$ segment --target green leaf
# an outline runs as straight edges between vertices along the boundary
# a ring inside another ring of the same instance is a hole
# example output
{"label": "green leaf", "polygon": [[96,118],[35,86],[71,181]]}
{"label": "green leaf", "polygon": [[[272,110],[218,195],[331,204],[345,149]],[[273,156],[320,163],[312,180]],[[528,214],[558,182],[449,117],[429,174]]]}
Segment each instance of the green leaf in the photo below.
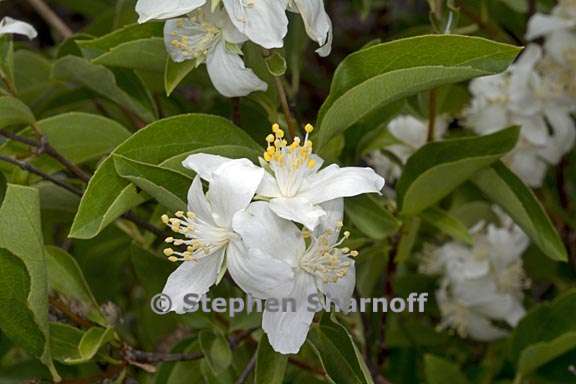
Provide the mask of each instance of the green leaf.
{"label": "green leaf", "polygon": [[51,323],[50,328],[52,349],[55,359],[65,364],[73,365],[80,364],[90,361],[96,354],[101,347],[113,339],[113,330],[99,327],[92,327],[84,332],[68,325],[59,323]]}
{"label": "green leaf", "polygon": [[121,67],[131,69],[136,69],[157,72],[161,72],[164,70],[167,57],[163,38],[146,38],[127,42],[119,45],[113,48],[108,52],[101,55],[91,62],[95,64],[116,67]]}
{"label": "green leaf", "polygon": [[418,217],[412,217],[407,219],[403,225],[400,231],[400,238],[396,255],[395,259],[396,263],[402,263],[409,259],[412,253],[412,250],[416,242],[418,234],[420,229],[421,223],[421,219]]}
{"label": "green leaf", "polygon": [[9,96],[0,97],[0,129],[8,126],[30,124],[34,122],[35,120],[33,113],[26,105],[16,98]]}
{"label": "green leaf", "polygon": [[54,79],[66,82],[72,82],[85,87],[91,90],[100,96],[110,100],[127,109],[135,114],[145,121],[149,122],[155,119],[154,113],[148,107],[135,97],[119,86],[113,72],[112,72],[104,66],[93,64],[85,59],[73,56],[67,56],[57,60],[54,64],[52,70],[52,76]]}
{"label": "green leaf", "polygon": [[336,321],[333,314],[329,316],[325,313],[320,322],[312,325],[308,336],[308,340],[321,361],[326,373],[334,383],[343,384],[353,383],[357,384],[362,383],[373,383],[371,376],[365,363],[352,338],[346,329]]}
{"label": "green leaf", "polygon": [[440,85],[458,82],[481,76],[498,73],[506,69],[520,51],[520,48],[476,37],[452,35],[429,35],[398,40],[373,46],[349,55],[339,66],[335,73],[329,96],[319,112],[319,126],[317,147],[322,147],[334,136],[342,132],[371,112],[391,102]]}
{"label": "green leaf", "polygon": [[547,215],[544,209],[531,190],[502,163],[498,162],[493,167],[485,169],[477,173],[471,180],[490,200],[501,206],[535,243],[541,251],[553,260],[564,261],[568,260],[567,252],[561,239]]}
{"label": "green leaf", "polygon": [[190,60],[180,63],[175,63],[170,57],[166,57],[164,81],[165,89],[167,96],[170,96],[179,84],[185,79],[187,75],[197,67],[196,61]]}
{"label": "green leaf", "polygon": [[113,155],[116,171],[118,175],[132,182],[157,200],[164,206],[173,211],[186,211],[187,203],[187,192],[193,180],[177,172],[156,165],[135,161],[119,155]]}
{"label": "green leaf", "polygon": [[103,326],[107,325],[106,319],[101,312],[98,304],[76,260],[69,254],[60,248],[52,246],[47,246],[47,266],[49,287],[57,291],[62,295],[79,303],[87,310],[86,317],[91,320]]}
{"label": "green leaf", "polygon": [[424,359],[426,382],[429,384],[444,384],[448,383],[455,384],[466,384],[470,382],[468,380],[460,370],[458,366],[444,359],[433,355],[427,354]]}
{"label": "green leaf", "polygon": [[145,23],[143,24],[131,24],[100,37],[94,39],[79,41],[77,42],[86,57],[93,58],[110,51],[114,48],[131,41],[149,38],[152,37],[163,37],[163,23]]}
{"label": "green leaf", "polygon": [[363,196],[346,199],[345,207],[347,216],[358,229],[366,235],[373,239],[381,240],[397,232],[400,226],[400,222],[375,198],[371,196]]}
{"label": "green leaf", "polygon": [[467,228],[462,222],[442,209],[436,207],[432,207],[422,212],[421,216],[423,220],[445,233],[449,235],[454,239],[465,243],[471,245],[474,241]]}
{"label": "green leaf", "polygon": [[[522,319],[514,330],[510,345],[510,353],[512,361],[519,364],[525,351],[529,353],[523,358],[526,359],[522,364],[526,364],[527,369],[536,362],[533,355],[535,351],[543,353],[545,358],[552,346],[558,343],[557,347],[561,348],[565,347],[567,342],[572,340],[572,337],[561,338],[567,334],[573,334],[576,330],[576,324],[574,321],[574,315],[576,312],[576,290],[572,289],[558,297],[553,302],[543,303],[531,311]],[[528,349],[533,346],[536,349]]]}
{"label": "green leaf", "polygon": [[402,214],[409,216],[415,215],[439,201],[481,169],[490,165],[515,147],[520,129],[514,127],[481,137],[468,137],[427,144],[409,158],[397,186],[398,202]]}
{"label": "green leaf", "polygon": [[[14,79],[13,73],[14,63],[14,52],[12,39],[10,35],[7,34],[0,36],[0,76],[6,77],[9,81],[13,83]],[[0,83],[3,87],[5,84]]]}
{"label": "green leaf", "polygon": [[[228,156],[234,157],[234,153],[241,153],[243,158],[248,153],[257,154],[261,149],[246,133],[225,119],[215,116],[193,114],[173,117],[158,121],[139,131],[118,147],[113,153],[133,160],[161,166],[178,158],[178,162],[184,159],[188,154],[201,152],[212,153],[221,153],[226,152]],[[108,157],[101,164],[92,178],[84,195],[70,232],[70,236],[76,238],[91,238],[97,235],[104,227],[112,222],[122,214],[145,200],[137,191],[135,186],[117,174],[112,157]],[[185,171],[179,164],[177,170]]]}
{"label": "green leaf", "polygon": [[572,331],[556,338],[548,342],[542,342],[531,345],[522,351],[518,364],[518,370],[523,376],[527,376],[535,371],[540,367],[570,351],[576,349],[576,331]]}
{"label": "green leaf", "polygon": [[221,333],[208,330],[202,330],[199,334],[199,340],[201,349],[204,354],[209,366],[210,370],[216,375],[220,374],[229,367],[232,362],[232,353],[227,339]]}
{"label": "green leaf", "polygon": [[287,356],[276,352],[272,348],[268,340],[267,336],[263,334],[258,345],[254,384],[283,384],[287,363]]}
{"label": "green leaf", "polygon": [[[108,154],[130,136],[130,132],[124,127],[115,121],[98,115],[85,113],[72,112],[58,115],[39,121],[38,126],[45,135],[49,143],[63,156],[74,163],[79,164],[94,160],[98,160],[104,155]],[[62,165],[44,155],[34,160],[31,164],[46,170],[58,170]],[[32,129],[28,128],[22,134],[32,135]]]}
{"label": "green leaf", "polygon": [[[48,329],[48,301],[46,261],[41,226],[39,199],[37,190],[33,188],[8,184],[4,201],[0,209],[0,247],[19,258],[25,266],[29,281],[29,288],[25,302],[42,337],[43,341],[38,338],[31,353],[42,361],[50,370],[56,380],[58,375],[53,365],[50,355]],[[5,312],[9,320],[11,312]],[[10,275],[2,273],[3,279]],[[10,308],[8,305],[3,308]]]}

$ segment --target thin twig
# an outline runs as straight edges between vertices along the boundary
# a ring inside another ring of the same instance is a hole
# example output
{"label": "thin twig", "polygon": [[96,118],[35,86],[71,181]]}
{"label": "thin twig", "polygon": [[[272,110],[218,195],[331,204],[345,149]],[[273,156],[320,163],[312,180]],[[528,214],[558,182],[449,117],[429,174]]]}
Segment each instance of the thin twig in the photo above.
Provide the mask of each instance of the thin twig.
{"label": "thin twig", "polygon": [[323,369],[312,366],[307,363],[292,357],[289,357],[288,360],[289,363],[299,368],[307,371],[313,374],[321,377],[325,377],[325,373]]}
{"label": "thin twig", "polygon": [[235,384],[244,384],[254,369],[256,365],[257,356],[257,352],[255,352],[243,371],[242,372],[238,379],[236,380]]}
{"label": "thin twig", "polygon": [[65,316],[73,323],[77,326],[81,328],[87,329],[91,327],[92,323],[87,319],[77,314],[64,302],[60,298],[56,296],[49,296],[49,304],[60,312]]}
{"label": "thin twig", "polygon": [[52,176],[45,173],[24,161],[19,160],[11,158],[6,156],[0,155],[0,160],[17,166],[24,170],[36,175],[57,185],[79,196],[82,196],[82,192],[74,187],[69,185],[62,181]]}
{"label": "thin twig", "polygon": [[289,132],[291,137],[294,138],[297,136],[297,126],[295,121],[290,110],[288,100],[284,86],[281,77],[275,77],[275,80],[279,98],[286,120]]}
{"label": "thin twig", "polygon": [[241,122],[240,97],[236,97],[231,99],[232,107],[232,119],[233,123],[237,126],[240,126]]}
{"label": "thin twig", "polygon": [[63,21],[50,7],[45,4],[43,0],[28,0],[29,3],[48,24],[53,28],[65,39],[70,38],[74,33]]}

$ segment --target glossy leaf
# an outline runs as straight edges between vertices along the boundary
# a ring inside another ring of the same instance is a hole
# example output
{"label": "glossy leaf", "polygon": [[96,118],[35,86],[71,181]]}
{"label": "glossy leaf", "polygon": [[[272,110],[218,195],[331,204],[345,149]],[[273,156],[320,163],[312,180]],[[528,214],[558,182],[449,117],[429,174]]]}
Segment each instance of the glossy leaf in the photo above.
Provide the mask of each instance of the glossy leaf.
{"label": "glossy leaf", "polygon": [[283,384],[287,363],[287,356],[274,351],[269,343],[267,336],[263,334],[258,345],[254,384]]}
{"label": "glossy leaf", "polygon": [[568,259],[567,253],[561,239],[540,203],[530,189],[502,163],[497,163],[493,167],[485,169],[477,173],[471,180],[489,199],[503,208],[545,254],[553,260],[564,261]]}
{"label": "glossy leaf", "polygon": [[445,211],[436,207],[432,207],[422,212],[421,216],[424,221],[440,230],[441,231],[449,235],[455,240],[463,242],[471,245],[474,241],[467,228],[463,223],[456,218]]}
{"label": "glossy leaf", "polygon": [[346,199],[345,209],[347,215],[353,224],[362,232],[371,238],[380,240],[396,233],[400,226],[400,222],[384,207],[374,197],[368,196],[363,196]]}
{"label": "glossy leaf", "polygon": [[510,128],[490,135],[449,140],[427,144],[410,157],[397,184],[398,204],[402,214],[409,216],[414,215],[435,204],[472,176],[481,169],[490,165],[515,147],[519,132],[518,128]]}
{"label": "glossy leaf", "polygon": [[30,124],[34,122],[35,120],[33,113],[26,105],[16,98],[9,96],[0,97],[0,129],[8,126]]}

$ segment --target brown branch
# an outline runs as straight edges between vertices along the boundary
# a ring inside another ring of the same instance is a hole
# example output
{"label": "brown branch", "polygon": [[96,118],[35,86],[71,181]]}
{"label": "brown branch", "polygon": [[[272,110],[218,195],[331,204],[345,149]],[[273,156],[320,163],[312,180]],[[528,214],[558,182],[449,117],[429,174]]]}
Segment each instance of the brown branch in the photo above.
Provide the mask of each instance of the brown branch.
{"label": "brown branch", "polygon": [[297,136],[297,125],[291,113],[285,89],[281,77],[275,77],[275,81],[278,92],[279,99],[285,116],[289,132],[291,137],[294,138]]}
{"label": "brown branch", "polygon": [[19,160],[11,158],[6,156],[0,155],[0,160],[17,166],[26,171],[36,175],[57,185],[79,196],[82,196],[82,192],[74,187],[52,176],[47,174],[24,161]]}
{"label": "brown branch", "polygon": [[237,126],[240,126],[241,122],[240,97],[236,97],[231,99],[232,107],[232,119],[233,123]]}
{"label": "brown branch", "polygon": [[75,313],[70,307],[57,296],[49,296],[49,304],[60,312],[73,323],[77,326],[81,328],[86,329],[92,327],[92,323],[80,315]]}
{"label": "brown branch", "polygon": [[28,2],[45,21],[60,34],[62,38],[67,39],[71,37],[74,33],[63,21],[49,6],[45,4],[43,0],[28,0]]}
{"label": "brown branch", "polygon": [[255,352],[243,371],[242,372],[238,379],[236,380],[235,384],[244,384],[254,369],[256,365],[257,357],[257,352]]}

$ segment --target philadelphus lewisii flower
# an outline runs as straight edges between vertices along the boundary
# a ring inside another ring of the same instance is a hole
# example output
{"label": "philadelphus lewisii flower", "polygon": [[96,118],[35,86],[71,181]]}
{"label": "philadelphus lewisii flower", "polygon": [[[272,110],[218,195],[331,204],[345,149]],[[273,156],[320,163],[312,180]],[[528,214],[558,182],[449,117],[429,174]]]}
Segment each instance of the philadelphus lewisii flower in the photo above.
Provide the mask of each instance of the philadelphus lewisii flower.
{"label": "philadelphus lewisii flower", "polygon": [[[321,294],[318,303],[326,297],[344,310],[348,309],[355,282],[354,258],[359,252],[341,246],[350,234],[346,232],[340,237],[343,213],[343,197],[372,192],[379,193],[385,181],[369,168],[340,167],[331,165],[321,169],[323,160],[312,153],[312,143],[308,136],[314,130],[310,124],[305,127],[306,134],[303,140],[296,137],[290,145],[286,140],[284,132],[276,123],[271,134],[266,139],[268,146],[261,160],[262,167],[256,166],[247,159],[232,160],[221,156],[206,154],[194,154],[187,157],[181,164],[197,173],[188,194],[188,212],[177,212],[174,218],[163,216],[164,223],[183,237],[165,239],[172,246],[163,251],[170,261],[182,263],[169,278],[163,291],[171,300],[171,310],[180,313],[186,312],[185,296],[189,294],[204,295],[228,271],[239,287],[252,296],[262,299],[293,299],[296,308],[278,312],[264,311],[263,328],[275,350],[282,353],[297,353],[305,340],[316,309],[308,307],[310,295]],[[204,195],[201,178],[209,184],[208,192]]]}
{"label": "philadelphus lewisii flower", "polygon": [[217,90],[223,95],[229,97],[245,96],[254,91],[263,91],[267,90],[267,84],[258,78],[251,69],[246,68],[241,56],[240,45],[248,39],[233,26],[225,12],[221,10],[210,11],[209,6],[204,6],[185,17],[166,21],[164,31],[166,47],[170,55],[175,62],[181,62],[189,60],[194,60],[197,66],[205,62],[211,80]]}
{"label": "philadelphus lewisii flower", "polygon": [[559,63],[573,71],[576,66],[576,0],[560,0],[558,5],[554,8],[551,15],[537,13],[529,20],[526,38],[529,40],[544,37],[545,41],[544,45],[547,52]]}
{"label": "philadelphus lewisii flower", "polygon": [[481,341],[490,341],[503,337],[507,334],[507,330],[496,325],[495,321],[505,322],[513,328],[525,314],[522,290],[527,287],[528,282],[524,273],[521,256],[529,244],[527,236],[514,224],[510,218],[500,213],[502,225],[480,223],[471,230],[475,241],[472,247],[454,241],[437,248],[428,244],[424,248],[422,263],[420,269],[423,273],[442,276],[440,286],[436,294],[437,300],[443,319],[439,329],[452,329],[462,337],[468,337]]}
{"label": "philadelphus lewisii flower", "polygon": [[575,109],[576,96],[573,75],[543,55],[542,49],[536,45],[529,45],[518,61],[504,74],[479,78],[472,81],[470,87],[473,98],[470,106],[465,112],[465,124],[480,134],[489,134],[513,125],[521,126],[520,140],[515,150],[503,160],[529,185],[533,187],[541,186],[548,166],[558,163],[563,155],[573,147],[576,136],[576,129],[571,114]]}
{"label": "philadelphus lewisii flower", "polygon": [[[268,135],[266,139],[268,146],[261,160],[262,165],[266,171],[261,184],[257,191],[258,198],[268,200],[271,210],[281,217],[304,225],[312,231],[326,213],[320,204],[337,198],[354,196],[365,193],[379,193],[384,185],[384,179],[369,168],[353,167],[340,168],[336,163],[322,169],[323,160],[312,152],[312,142],[308,137],[314,128],[309,124],[305,127],[306,135],[303,141],[297,136],[291,144],[286,141],[284,132],[276,123],[273,127],[273,134]],[[205,179],[212,170],[230,159],[221,156],[204,154],[190,155],[183,163],[185,167],[193,170]]]}
{"label": "philadelphus lewisii flower", "polygon": [[[249,257],[245,252],[239,237],[232,229],[234,215],[248,207],[262,178],[264,171],[245,159],[227,161],[217,167],[208,175],[204,175],[210,183],[208,193],[204,194],[199,176],[194,179],[188,194],[188,212],[177,212],[175,218],[163,217],[163,221],[175,232],[184,236],[181,238],[167,237],[166,242],[184,250],[180,251],[167,247],[164,252],[172,262],[182,261],[181,265],[171,274],[162,292],[171,298],[172,310],[184,314],[184,296],[188,294],[204,295],[223,275],[227,268],[236,283],[242,288],[251,293],[259,293],[261,289],[271,293],[278,289],[282,292],[287,288],[281,285],[290,282],[291,270],[281,263],[272,259],[267,261],[257,257]],[[271,276],[256,281],[252,273],[261,276]],[[266,271],[269,275],[259,274],[260,270]],[[256,286],[256,292],[251,289]]]}
{"label": "philadelphus lewisii flower", "polygon": [[8,17],[4,17],[0,22],[0,36],[7,34],[16,34],[25,36],[32,40],[37,36],[37,32],[33,26],[25,22],[21,21]]}
{"label": "philadelphus lewisii flower", "polygon": [[[283,298],[291,299],[295,306],[295,311],[264,311],[262,325],[274,350],[284,354],[297,353],[306,339],[307,334],[315,313],[310,307],[310,297],[326,297],[339,306],[342,310],[346,310],[351,300],[355,284],[355,269],[353,257],[357,256],[359,252],[339,246],[350,234],[346,231],[343,237],[339,239],[343,213],[343,199],[336,199],[321,205],[326,213],[315,230],[310,235],[310,244],[306,245],[305,236],[310,233],[306,230],[300,230],[292,223],[276,216],[267,203],[255,202],[244,212],[237,215],[234,219],[234,228],[241,236],[245,245],[252,257],[274,258],[288,264],[293,271],[292,287],[284,293]],[[273,299],[278,296],[270,295]]]}
{"label": "philadelphus lewisii flower", "polygon": [[[378,174],[390,181],[397,180],[401,174],[401,165],[406,163],[409,157],[427,142],[428,130],[428,122],[409,115],[402,115],[393,119],[388,125],[388,132],[399,142],[384,148],[388,153],[388,155],[380,151],[374,151],[369,154],[367,158],[368,164],[375,169]],[[435,139],[437,140],[442,138],[446,132],[447,126],[445,119],[440,118],[436,120],[435,133]],[[392,160],[390,154],[396,158]]]}

